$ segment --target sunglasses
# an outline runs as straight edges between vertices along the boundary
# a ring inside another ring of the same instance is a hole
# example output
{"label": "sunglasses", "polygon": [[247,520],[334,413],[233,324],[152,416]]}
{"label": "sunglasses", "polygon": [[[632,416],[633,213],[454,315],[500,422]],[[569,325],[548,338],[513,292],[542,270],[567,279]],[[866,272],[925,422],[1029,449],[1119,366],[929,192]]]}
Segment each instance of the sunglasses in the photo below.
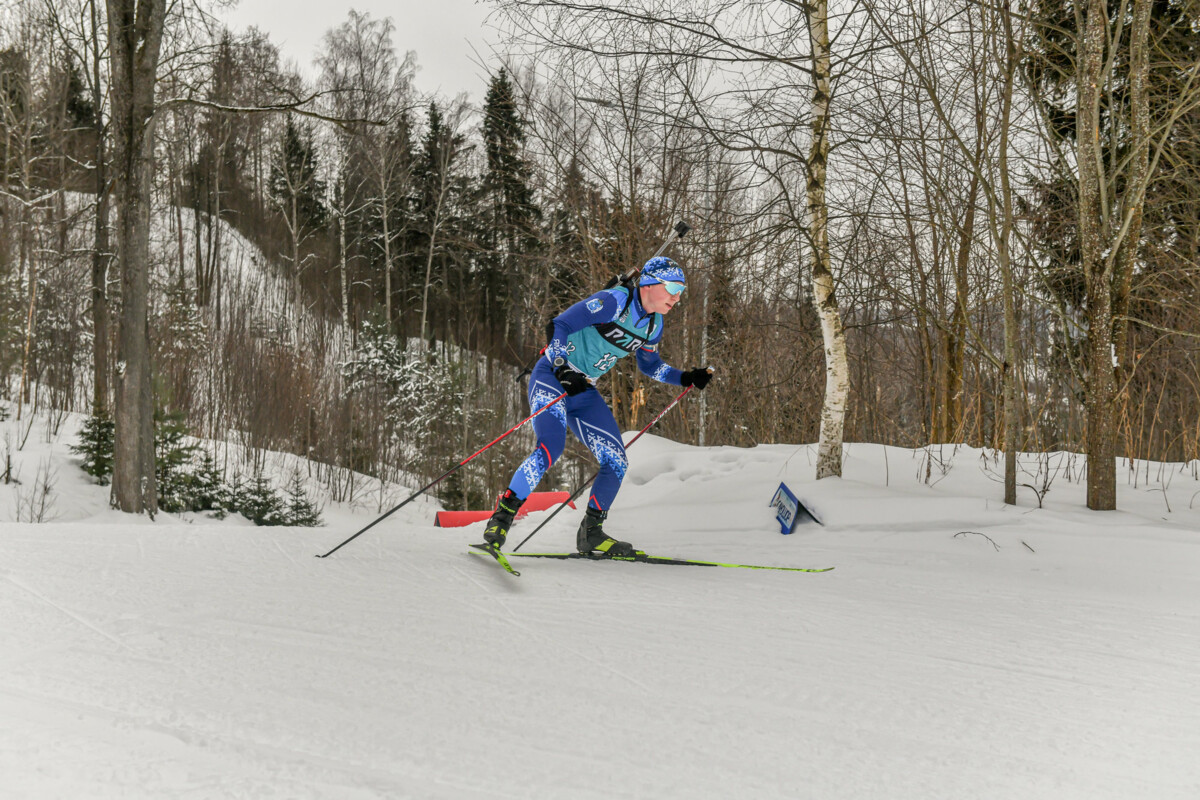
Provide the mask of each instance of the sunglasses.
{"label": "sunglasses", "polygon": [[671,295],[676,296],[680,295],[686,287],[685,283],[673,281],[660,281],[660,283]]}

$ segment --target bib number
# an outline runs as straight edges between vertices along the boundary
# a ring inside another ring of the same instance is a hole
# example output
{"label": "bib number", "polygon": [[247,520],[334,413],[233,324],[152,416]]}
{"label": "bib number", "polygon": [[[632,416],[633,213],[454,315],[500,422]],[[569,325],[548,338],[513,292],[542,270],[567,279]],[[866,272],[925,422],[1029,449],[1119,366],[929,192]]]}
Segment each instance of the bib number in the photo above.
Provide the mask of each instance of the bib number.
{"label": "bib number", "polygon": [[617,358],[611,354],[604,354],[594,365],[594,367],[605,372],[612,367],[616,362]]}

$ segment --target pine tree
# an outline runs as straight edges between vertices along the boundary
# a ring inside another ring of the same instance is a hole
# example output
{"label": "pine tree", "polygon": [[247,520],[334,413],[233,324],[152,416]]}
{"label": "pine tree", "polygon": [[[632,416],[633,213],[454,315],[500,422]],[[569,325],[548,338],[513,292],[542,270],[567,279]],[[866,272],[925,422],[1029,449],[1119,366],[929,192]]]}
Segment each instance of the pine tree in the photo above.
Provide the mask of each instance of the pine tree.
{"label": "pine tree", "polygon": [[[398,315],[392,310],[398,304],[403,307],[404,289],[411,284],[411,255],[406,251],[405,243],[411,235],[415,220],[414,185],[415,147],[412,136],[413,126],[411,114],[404,108],[385,132],[385,145],[386,157],[381,160],[385,167],[384,182],[377,205],[379,213],[372,217],[372,243],[375,257],[386,272],[383,283],[384,291],[385,320],[394,326]],[[383,215],[386,211],[387,217],[385,230]]]}
{"label": "pine tree", "polygon": [[184,405],[191,395],[197,364],[201,362],[208,342],[204,316],[184,286],[186,282],[182,280],[168,289],[167,302],[155,320],[155,360],[158,392],[166,391],[170,397],[182,400],[178,405]]}
{"label": "pine tree", "polygon": [[183,412],[160,409],[156,412],[155,429],[155,462],[159,509],[173,513],[193,510],[192,495],[193,476],[190,467],[192,456],[199,447],[194,444],[185,444],[187,431]]}
{"label": "pine tree", "polygon": [[342,373],[350,392],[372,389],[382,394],[389,429],[399,437],[401,442],[415,452],[425,452],[436,438],[439,426],[455,428],[461,421],[462,403],[452,365],[434,353],[412,352],[402,349],[401,342],[381,320],[367,320],[364,324],[354,356],[342,365]]}
{"label": "pine tree", "polygon": [[426,131],[413,169],[417,199],[415,211],[416,242],[421,254],[421,318],[420,335],[424,338],[432,336],[428,323],[438,297],[432,296],[434,285],[440,283],[448,293],[465,298],[472,289],[467,282],[470,261],[464,229],[472,215],[466,206],[470,195],[471,180],[464,170],[465,157],[469,149],[465,137],[456,131],[456,121],[461,115],[463,109],[458,109],[449,121],[435,101],[428,108]]}
{"label": "pine tree", "polygon": [[490,223],[482,232],[481,242],[484,253],[484,277],[491,295],[489,302],[504,310],[506,331],[515,332],[519,347],[525,330],[522,311],[527,298],[522,290],[527,267],[526,256],[536,249],[537,231],[542,215],[533,198],[531,165],[524,157],[525,125],[518,108],[513,85],[506,70],[502,68],[491,80],[485,100],[483,127],[487,166],[481,188]]}
{"label": "pine tree", "polygon": [[81,467],[84,472],[95,477],[98,484],[104,486],[109,484],[112,474],[115,423],[112,419],[100,416],[91,416],[84,423],[81,429],[79,445],[70,445],[71,452],[83,456]]}
{"label": "pine tree", "polygon": [[273,196],[283,204],[295,204],[296,220],[303,234],[301,238],[322,227],[328,219],[328,211],[324,204],[325,184],[318,176],[318,163],[311,129],[296,122],[289,114],[285,123],[284,137],[271,170],[270,190]]}
{"label": "pine tree", "polygon": [[217,505],[218,517],[223,517],[227,514],[239,513],[245,499],[247,487],[244,475],[240,471],[235,473],[231,479],[223,483]]}
{"label": "pine tree", "polygon": [[21,132],[28,124],[29,105],[28,88],[29,60],[25,52],[16,45],[0,50],[0,180],[7,184],[12,176],[19,174],[18,161],[21,157],[17,143],[21,137]]}
{"label": "pine tree", "polygon": [[237,511],[257,525],[264,526],[276,526],[289,524],[284,502],[267,477],[259,471],[240,494]]}
{"label": "pine tree", "polygon": [[63,105],[63,124],[64,130],[92,129],[95,121],[95,108],[88,94],[74,56],[68,49],[62,53],[62,69],[58,79],[62,84],[58,87]]}
{"label": "pine tree", "polygon": [[589,284],[588,264],[589,238],[595,235],[595,230],[605,224],[608,207],[602,192],[584,176],[577,157],[572,157],[560,175],[553,201],[550,224],[554,253],[548,268],[549,284],[547,299],[554,313],[570,305]]}
{"label": "pine tree", "polygon": [[317,507],[309,498],[303,484],[299,471],[294,471],[290,480],[287,491],[286,518],[286,524],[291,526],[308,527],[319,526],[323,524]]}
{"label": "pine tree", "polygon": [[190,505],[192,511],[216,511],[218,515],[223,517],[230,509],[230,491],[224,480],[212,453],[205,449],[191,479]]}

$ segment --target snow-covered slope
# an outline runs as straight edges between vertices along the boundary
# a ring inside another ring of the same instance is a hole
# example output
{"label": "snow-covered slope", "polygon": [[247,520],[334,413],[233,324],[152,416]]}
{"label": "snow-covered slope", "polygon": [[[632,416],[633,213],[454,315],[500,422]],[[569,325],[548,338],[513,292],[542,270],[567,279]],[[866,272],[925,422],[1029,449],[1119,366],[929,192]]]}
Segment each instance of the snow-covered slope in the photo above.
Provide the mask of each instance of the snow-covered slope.
{"label": "snow-covered slope", "polygon": [[[1027,489],[1018,508],[1006,508],[979,451],[946,449],[927,486],[922,452],[851,444],[845,478],[812,482],[813,447],[694,448],[647,436],[630,451],[631,469],[607,527],[651,553],[749,563],[837,568],[820,574],[527,559],[516,579],[466,548],[480,529],[434,529],[430,506],[399,513],[328,559],[313,559],[371,520],[372,513],[326,505],[327,528],[283,529],[161,517],[154,523],[95,508],[72,523],[0,524],[0,794],[7,798],[527,798],[1200,798],[1200,515],[1195,474],[1179,464],[1121,488],[1118,513],[1085,512],[1083,486],[1058,472],[1041,509]],[[781,479],[812,503],[825,520],[782,537],[765,505]],[[524,550],[568,549],[578,515],[556,517]],[[517,526],[515,538],[545,517],[539,512]],[[79,483],[72,493],[105,492]]]}

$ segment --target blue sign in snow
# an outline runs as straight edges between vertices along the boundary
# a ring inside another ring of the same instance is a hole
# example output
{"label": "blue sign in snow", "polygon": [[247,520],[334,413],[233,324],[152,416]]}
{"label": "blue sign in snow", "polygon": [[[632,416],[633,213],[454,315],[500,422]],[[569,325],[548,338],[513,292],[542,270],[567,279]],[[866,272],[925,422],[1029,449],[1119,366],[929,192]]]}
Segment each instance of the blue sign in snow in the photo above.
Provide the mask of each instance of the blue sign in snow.
{"label": "blue sign in snow", "polygon": [[777,511],[776,518],[780,525],[782,534],[791,534],[798,523],[802,506],[797,497],[781,482],[770,503]]}

